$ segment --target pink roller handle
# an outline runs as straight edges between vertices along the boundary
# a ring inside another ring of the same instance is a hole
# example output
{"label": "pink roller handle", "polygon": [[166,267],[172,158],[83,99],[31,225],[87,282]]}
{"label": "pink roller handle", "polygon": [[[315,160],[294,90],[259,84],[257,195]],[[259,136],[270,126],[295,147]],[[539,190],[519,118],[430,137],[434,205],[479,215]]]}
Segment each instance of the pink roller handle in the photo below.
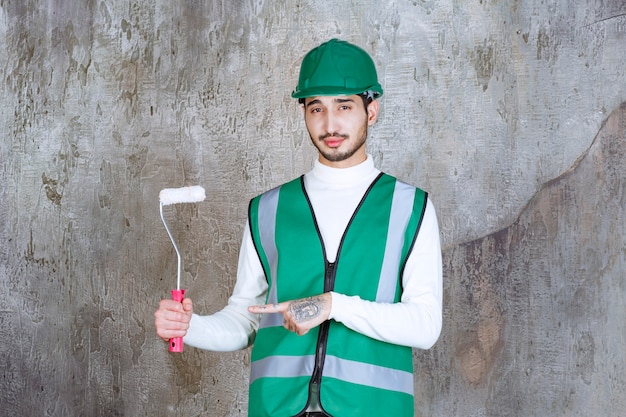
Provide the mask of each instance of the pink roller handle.
{"label": "pink roller handle", "polygon": [[[173,338],[169,340],[169,352],[183,352],[183,337],[176,337],[178,338]],[[175,301],[182,302],[185,294],[185,289],[179,290],[171,290],[172,295],[172,299]]]}

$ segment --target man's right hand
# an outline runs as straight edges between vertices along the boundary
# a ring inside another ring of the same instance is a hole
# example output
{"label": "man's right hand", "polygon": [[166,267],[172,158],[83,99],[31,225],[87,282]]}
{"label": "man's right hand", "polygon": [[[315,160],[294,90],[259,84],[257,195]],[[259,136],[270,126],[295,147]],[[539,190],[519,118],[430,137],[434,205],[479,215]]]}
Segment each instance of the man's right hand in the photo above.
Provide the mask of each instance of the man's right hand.
{"label": "man's right hand", "polygon": [[183,337],[186,335],[193,312],[193,308],[191,299],[185,298],[182,303],[169,299],[160,300],[159,309],[154,313],[155,317],[155,323],[157,334],[166,341],[172,338],[179,337]]}

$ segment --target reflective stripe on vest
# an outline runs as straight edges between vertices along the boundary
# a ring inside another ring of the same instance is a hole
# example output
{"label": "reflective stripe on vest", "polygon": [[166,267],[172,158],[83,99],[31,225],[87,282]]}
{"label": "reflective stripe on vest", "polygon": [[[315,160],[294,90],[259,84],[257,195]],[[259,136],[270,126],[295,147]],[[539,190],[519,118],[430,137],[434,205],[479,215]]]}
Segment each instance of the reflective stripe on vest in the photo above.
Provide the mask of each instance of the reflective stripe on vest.
{"label": "reflective stripe on vest", "polygon": [[398,278],[397,266],[400,260],[402,253],[402,237],[405,232],[412,210],[416,188],[396,180],[389,223],[387,244],[385,252],[379,285],[376,298],[376,302],[393,302],[395,297]]}
{"label": "reflective stripe on vest", "polygon": [[[261,195],[259,206],[258,214],[259,222],[259,235],[270,269],[271,276],[275,277],[277,274],[277,269],[278,253],[275,240],[276,215],[280,188],[275,188]],[[283,322],[282,314],[279,313],[263,314],[260,327],[282,326]],[[277,283],[276,282],[270,287],[268,298],[266,304],[272,304],[277,303]]]}
{"label": "reflective stripe on vest", "polygon": [[[340,379],[349,382],[377,388],[401,392],[412,395],[414,390],[412,373],[360,362],[343,359],[334,356],[326,355],[323,376]],[[254,362],[250,378],[250,384],[262,377],[274,377],[285,378],[305,376],[310,376],[313,372],[315,357],[314,355],[301,356],[271,356]]]}

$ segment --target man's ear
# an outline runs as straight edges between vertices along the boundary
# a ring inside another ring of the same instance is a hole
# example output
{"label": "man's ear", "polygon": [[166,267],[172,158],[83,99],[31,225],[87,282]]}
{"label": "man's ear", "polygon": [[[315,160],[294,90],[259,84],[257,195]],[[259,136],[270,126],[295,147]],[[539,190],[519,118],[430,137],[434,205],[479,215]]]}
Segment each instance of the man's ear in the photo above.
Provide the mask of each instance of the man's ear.
{"label": "man's ear", "polygon": [[368,121],[368,126],[369,126],[373,125],[376,121],[378,116],[379,108],[379,104],[378,100],[374,100],[368,105],[367,109]]}

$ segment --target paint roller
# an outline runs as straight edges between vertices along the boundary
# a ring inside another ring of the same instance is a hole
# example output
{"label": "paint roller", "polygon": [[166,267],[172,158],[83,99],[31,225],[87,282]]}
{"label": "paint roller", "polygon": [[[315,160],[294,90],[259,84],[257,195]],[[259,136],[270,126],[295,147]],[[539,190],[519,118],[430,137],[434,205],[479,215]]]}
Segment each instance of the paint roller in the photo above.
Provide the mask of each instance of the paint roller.
{"label": "paint roller", "polygon": [[[177,282],[176,289],[171,291],[173,300],[181,302],[184,300],[185,290],[180,288],[181,284],[182,260],[179,249],[164,217],[163,207],[168,205],[184,203],[194,203],[204,201],[206,197],[204,188],[200,186],[191,186],[187,187],[162,189],[159,194],[160,206],[160,216],[169,237],[173,245],[177,255]],[[171,338],[169,344],[169,352],[183,352],[183,337]]]}

